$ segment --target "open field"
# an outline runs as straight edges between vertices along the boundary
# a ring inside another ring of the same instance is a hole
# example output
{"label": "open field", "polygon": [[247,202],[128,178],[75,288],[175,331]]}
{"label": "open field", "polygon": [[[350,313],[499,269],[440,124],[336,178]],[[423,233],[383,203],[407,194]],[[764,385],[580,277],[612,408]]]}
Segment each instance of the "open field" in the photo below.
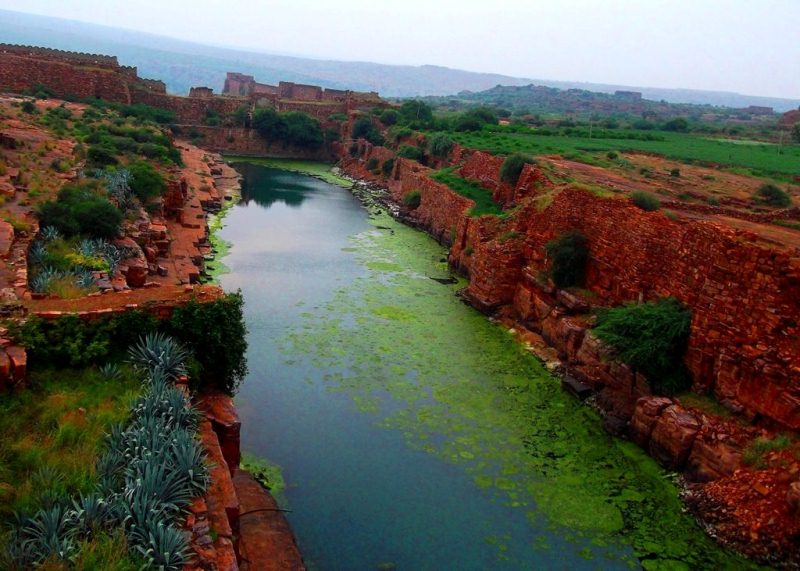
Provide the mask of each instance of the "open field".
{"label": "open field", "polygon": [[682,162],[697,162],[748,170],[749,174],[787,179],[800,174],[800,145],[745,145],[728,140],[716,140],[698,135],[669,132],[641,132],[662,140],[643,140],[636,138],[613,139],[609,138],[590,138],[582,136],[545,135],[532,128],[531,133],[518,133],[501,128],[495,131],[452,133],[451,137],[461,145],[503,155],[519,152],[531,155],[561,154],[581,161],[583,154],[616,151],[636,151],[659,154]]}

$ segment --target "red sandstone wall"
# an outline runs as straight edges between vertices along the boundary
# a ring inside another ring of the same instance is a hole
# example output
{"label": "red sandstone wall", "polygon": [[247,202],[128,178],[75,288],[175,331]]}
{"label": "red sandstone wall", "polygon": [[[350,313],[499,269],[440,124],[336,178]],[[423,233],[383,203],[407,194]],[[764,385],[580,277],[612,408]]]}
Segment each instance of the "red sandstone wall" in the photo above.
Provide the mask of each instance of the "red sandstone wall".
{"label": "red sandstone wall", "polygon": [[249,105],[248,98],[232,97],[183,97],[151,92],[143,89],[133,89],[132,94],[132,103],[140,103],[173,111],[176,115],[177,122],[183,124],[201,124],[207,116],[206,112],[210,109],[223,116],[233,113],[243,105]]}
{"label": "red sandstone wall", "polygon": [[314,151],[287,146],[279,143],[271,143],[265,140],[253,130],[239,127],[223,127],[195,126],[190,128],[202,135],[197,145],[210,151],[251,156],[267,156],[275,158],[292,158],[312,160],[332,160],[331,156],[325,148]]}
{"label": "red sandstone wall", "polygon": [[464,162],[459,171],[460,176],[477,182],[492,192],[494,201],[506,207],[517,204],[523,198],[534,195],[539,189],[553,186],[547,178],[535,164],[528,164],[524,166],[516,185],[511,185],[500,180],[500,171],[505,157],[492,155],[481,151],[471,151],[460,148],[453,151],[458,155],[458,162]]}
{"label": "red sandstone wall", "polygon": [[130,95],[125,76],[119,73],[98,67],[83,67],[59,61],[27,58],[11,53],[0,52],[0,89],[7,89],[17,93],[41,84],[51,90],[59,98],[92,98],[97,97],[120,103],[130,103]]}
{"label": "red sandstone wall", "polygon": [[[672,221],[659,212],[646,213],[624,200],[604,199],[574,188],[560,192],[550,206],[541,212],[533,205],[525,205],[512,220],[502,221],[493,217],[469,218],[466,213],[473,203],[427,177],[430,170],[412,161],[398,158],[391,179],[386,181],[396,201],[412,190],[421,190],[422,204],[410,217],[445,244],[456,229],[450,261],[471,277],[465,295],[478,307],[488,312],[505,306],[542,333],[548,341],[590,375],[626,398],[613,408],[632,414],[632,404],[648,390],[626,367],[608,361],[595,339],[585,334],[587,323],[568,317],[572,312],[585,313],[586,304],[563,292],[544,292],[538,278],[548,265],[543,246],[566,229],[581,229],[589,238],[591,252],[587,286],[605,306],[672,295],[692,309],[693,320],[686,362],[699,390],[713,390],[719,398],[751,415],[759,415],[795,429],[800,427],[800,257],[797,253],[758,243],[755,236],[710,222]],[[500,163],[456,149],[466,162],[462,174],[491,185]],[[365,162],[378,151],[362,142],[363,159],[343,159],[345,171],[380,182],[382,177],[366,173]],[[537,188],[539,174],[532,165],[523,172],[517,187]]]}
{"label": "red sandstone wall", "polygon": [[[517,227],[525,236],[522,254],[525,274],[532,276],[546,267],[544,244],[564,230],[578,228],[588,236],[591,250],[587,287],[606,305],[672,295],[693,309],[692,329],[686,361],[698,388],[712,389],[720,399],[728,400],[795,428],[800,428],[800,331],[797,320],[800,295],[800,259],[795,253],[757,244],[751,235],[708,222],[674,222],[657,212],[647,213],[621,200],[602,199],[582,191],[566,190],[559,194],[549,208],[540,212],[530,205],[519,212]],[[486,294],[478,281],[473,293],[479,298]]]}

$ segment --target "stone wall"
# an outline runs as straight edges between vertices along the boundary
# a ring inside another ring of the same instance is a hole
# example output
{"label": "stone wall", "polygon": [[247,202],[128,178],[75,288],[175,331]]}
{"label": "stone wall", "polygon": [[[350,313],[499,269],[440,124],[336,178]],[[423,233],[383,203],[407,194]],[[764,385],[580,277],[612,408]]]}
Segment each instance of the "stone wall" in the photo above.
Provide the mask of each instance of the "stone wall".
{"label": "stone wall", "polygon": [[[508,315],[529,329],[539,332],[577,372],[597,388],[611,387],[609,407],[616,408],[621,417],[631,417],[636,398],[648,394],[646,381],[607,357],[590,332],[588,313],[592,304],[611,305],[673,296],[689,307],[693,314],[689,344],[685,359],[697,390],[714,392],[720,400],[749,417],[796,429],[800,428],[800,258],[796,252],[760,242],[751,234],[707,221],[672,221],[659,212],[644,212],[626,200],[602,198],[578,189],[565,189],[556,195],[551,205],[541,210],[528,200],[513,217],[505,221],[492,217],[470,218],[466,214],[473,203],[428,177],[429,169],[401,158],[386,183],[397,201],[413,189],[421,192],[421,205],[408,217],[443,243],[452,244],[450,262],[469,275],[470,283],[463,294],[479,309]],[[543,285],[541,275],[548,266],[544,245],[562,232],[578,228],[588,236],[591,253],[587,276],[588,301]],[[462,174],[490,187],[499,183],[500,162],[476,153],[466,157]],[[364,163],[377,152],[362,143],[361,157],[343,160],[344,171],[380,182],[381,176],[365,172]],[[537,170],[530,166],[517,185],[530,185],[525,194],[538,193]]]}
{"label": "stone wall", "polygon": [[290,158],[325,161],[333,158],[329,152],[324,148],[313,150],[284,145],[283,143],[267,141],[254,130],[249,128],[235,127],[184,126],[184,137],[190,129],[199,134],[198,145],[207,150],[235,155],[256,156],[278,158]]}
{"label": "stone wall", "polygon": [[15,52],[7,51],[0,51],[0,90],[8,90],[14,92],[22,92],[43,85],[57,97],[85,99],[98,97],[109,101],[128,104],[132,101],[126,76],[106,67],[86,67],[56,59],[41,59],[22,56]]}

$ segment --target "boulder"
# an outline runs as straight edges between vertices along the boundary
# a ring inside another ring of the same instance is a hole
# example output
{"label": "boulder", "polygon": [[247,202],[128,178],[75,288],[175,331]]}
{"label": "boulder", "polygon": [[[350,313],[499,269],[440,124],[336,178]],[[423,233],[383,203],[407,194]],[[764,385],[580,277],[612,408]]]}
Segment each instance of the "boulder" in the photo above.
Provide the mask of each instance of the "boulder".
{"label": "boulder", "polygon": [[643,448],[647,448],[654,427],[663,410],[672,404],[671,399],[662,397],[651,397],[638,398],[630,426],[630,436],[631,440]]}
{"label": "boulder", "polygon": [[688,480],[699,482],[706,482],[730,476],[740,467],[742,459],[742,452],[736,447],[724,442],[717,440],[708,441],[703,438],[697,438],[694,443],[688,461],[685,473]]}
{"label": "boulder", "polygon": [[650,454],[665,467],[672,470],[681,470],[687,461],[700,428],[700,423],[695,415],[678,405],[673,404],[664,409],[657,421],[651,435],[649,446]]}

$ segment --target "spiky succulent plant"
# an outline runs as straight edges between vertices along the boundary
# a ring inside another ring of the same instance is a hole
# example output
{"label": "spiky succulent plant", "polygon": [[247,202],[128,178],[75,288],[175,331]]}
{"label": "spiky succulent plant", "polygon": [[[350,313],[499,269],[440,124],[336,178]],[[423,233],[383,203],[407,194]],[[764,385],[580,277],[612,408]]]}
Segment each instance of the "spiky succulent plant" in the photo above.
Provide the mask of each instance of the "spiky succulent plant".
{"label": "spiky succulent plant", "polygon": [[157,370],[162,371],[169,379],[188,373],[185,364],[191,353],[183,344],[171,337],[161,332],[152,332],[142,337],[136,345],[129,349],[130,360],[137,368],[144,369],[152,373]]}

